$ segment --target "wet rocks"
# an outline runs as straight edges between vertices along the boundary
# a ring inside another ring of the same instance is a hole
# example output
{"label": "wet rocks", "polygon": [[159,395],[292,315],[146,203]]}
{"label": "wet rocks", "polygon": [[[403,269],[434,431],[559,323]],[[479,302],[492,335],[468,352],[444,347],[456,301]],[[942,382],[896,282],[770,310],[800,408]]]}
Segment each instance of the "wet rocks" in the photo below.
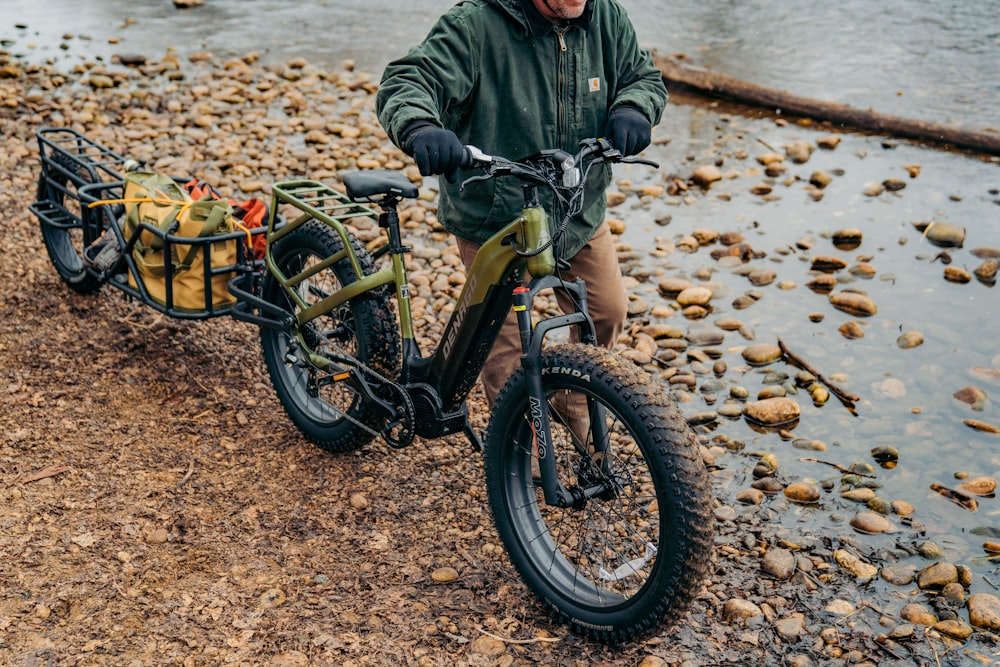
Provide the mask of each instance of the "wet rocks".
{"label": "wet rocks", "polygon": [[744,414],[748,420],[762,424],[774,426],[787,424],[798,419],[801,413],[801,408],[795,400],[785,397],[776,397],[757,401],[747,404],[744,410]]}
{"label": "wet rocks", "polygon": [[949,584],[959,582],[959,575],[958,570],[954,564],[943,562],[939,562],[931,565],[920,571],[917,576],[917,583],[919,588],[923,590],[940,590]]}
{"label": "wet rocks", "polygon": [[707,188],[713,183],[722,179],[723,175],[719,169],[712,165],[698,167],[692,174],[691,179],[695,184],[701,187]]}
{"label": "wet rocks", "polygon": [[797,482],[789,485],[784,489],[784,494],[790,501],[801,504],[809,504],[817,502],[821,496],[820,488],[817,484],[810,482]]}
{"label": "wet rocks", "polygon": [[834,554],[834,559],[841,568],[850,573],[860,580],[870,580],[877,576],[879,569],[869,563],[863,561],[856,555],[844,549],[839,549]]}
{"label": "wet rocks", "polygon": [[778,345],[769,343],[756,343],[745,348],[742,353],[743,359],[753,366],[761,366],[770,364],[776,361],[782,357],[783,353],[781,349]]}
{"label": "wet rocks", "polygon": [[973,495],[983,497],[990,497],[995,493],[997,486],[997,480],[992,477],[984,476],[964,481],[958,487],[960,491]]}
{"label": "wet rocks", "polygon": [[879,513],[870,511],[860,511],[850,521],[850,525],[859,532],[867,534],[874,534],[891,533],[896,532],[896,528],[886,517]]}
{"label": "wet rocks", "polygon": [[919,222],[914,225],[923,235],[926,240],[935,245],[941,247],[961,247],[964,243],[966,236],[966,229],[961,226],[946,222],[935,222],[925,223]]}
{"label": "wet rocks", "polygon": [[980,628],[994,632],[1000,632],[1000,599],[991,594],[978,593],[970,596],[967,602],[970,623],[973,627]]}
{"label": "wet rocks", "polygon": [[871,298],[861,292],[849,291],[841,291],[830,294],[828,298],[829,302],[836,308],[851,315],[861,317],[869,317],[877,314],[878,310],[877,306]]}
{"label": "wet rocks", "polygon": [[970,406],[973,410],[980,411],[984,411],[988,398],[986,392],[978,387],[968,386],[959,390],[953,394],[954,398]]}
{"label": "wet rocks", "polygon": [[764,572],[778,580],[786,580],[791,578],[796,569],[796,559],[794,555],[790,550],[781,548],[773,548],[768,550],[763,559],[761,564],[761,568]]}
{"label": "wet rocks", "polygon": [[914,331],[910,331],[902,334],[898,337],[896,343],[899,348],[904,349],[911,349],[919,346],[924,343],[924,337],[922,333]]}

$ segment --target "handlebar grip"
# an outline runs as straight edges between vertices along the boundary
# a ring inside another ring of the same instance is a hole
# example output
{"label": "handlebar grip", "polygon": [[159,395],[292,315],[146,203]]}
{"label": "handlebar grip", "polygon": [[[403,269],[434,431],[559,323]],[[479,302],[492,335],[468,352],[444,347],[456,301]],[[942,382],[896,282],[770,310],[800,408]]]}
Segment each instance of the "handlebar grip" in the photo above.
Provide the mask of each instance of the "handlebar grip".
{"label": "handlebar grip", "polygon": [[469,169],[478,166],[491,164],[493,160],[492,156],[486,154],[477,147],[470,145],[464,146],[462,159],[459,168],[462,169]]}

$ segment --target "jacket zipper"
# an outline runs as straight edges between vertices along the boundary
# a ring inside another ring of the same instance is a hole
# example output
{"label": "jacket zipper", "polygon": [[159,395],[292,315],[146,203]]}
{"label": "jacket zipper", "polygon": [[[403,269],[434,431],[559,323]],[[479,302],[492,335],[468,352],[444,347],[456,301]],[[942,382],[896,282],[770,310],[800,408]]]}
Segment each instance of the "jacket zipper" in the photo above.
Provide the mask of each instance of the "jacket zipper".
{"label": "jacket zipper", "polygon": [[[567,87],[568,85],[565,72],[565,58],[557,53],[558,84],[557,99],[558,118],[557,125],[557,140],[561,146],[564,141],[566,130],[566,107],[565,102],[568,92]],[[560,51],[565,54],[568,49],[565,40],[565,36],[566,28],[556,28],[555,32],[557,36]]]}

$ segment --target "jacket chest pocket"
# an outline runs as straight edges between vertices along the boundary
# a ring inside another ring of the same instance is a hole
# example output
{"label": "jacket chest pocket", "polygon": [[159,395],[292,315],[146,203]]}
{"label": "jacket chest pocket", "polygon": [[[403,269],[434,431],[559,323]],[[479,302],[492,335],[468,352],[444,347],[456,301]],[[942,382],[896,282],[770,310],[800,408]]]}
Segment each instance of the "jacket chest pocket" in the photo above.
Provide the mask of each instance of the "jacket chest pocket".
{"label": "jacket chest pocket", "polygon": [[571,128],[578,138],[592,137],[600,133],[603,129],[607,113],[607,98],[606,83],[599,68],[587,67],[585,63],[590,61],[579,53],[573,53],[567,63],[568,102],[567,117]]}

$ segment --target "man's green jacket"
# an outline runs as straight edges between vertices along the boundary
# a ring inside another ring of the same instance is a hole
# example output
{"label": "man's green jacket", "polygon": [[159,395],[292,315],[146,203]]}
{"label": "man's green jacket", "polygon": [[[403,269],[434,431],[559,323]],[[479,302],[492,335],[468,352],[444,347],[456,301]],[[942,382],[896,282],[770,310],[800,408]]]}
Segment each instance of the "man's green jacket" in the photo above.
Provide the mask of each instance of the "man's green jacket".
{"label": "man's green jacket", "polygon": [[[415,121],[428,121],[454,131],[461,141],[493,154],[516,159],[553,147],[575,153],[582,139],[602,136],[610,110],[623,103],[638,108],[654,124],[659,121],[668,93],[648,53],[639,47],[633,25],[617,0],[590,0],[583,16],[558,27],[542,19],[530,0],[464,0],[440,18],[423,42],[386,67],[377,97],[378,118],[394,142],[407,151],[405,130]],[[509,177],[468,185],[463,192],[442,178],[438,218],[456,236],[480,244],[519,215],[524,202],[520,182]],[[611,179],[609,166],[593,170],[588,185],[586,209],[570,225],[562,241],[561,256],[569,258],[587,243],[604,218],[606,203],[604,192]]]}

